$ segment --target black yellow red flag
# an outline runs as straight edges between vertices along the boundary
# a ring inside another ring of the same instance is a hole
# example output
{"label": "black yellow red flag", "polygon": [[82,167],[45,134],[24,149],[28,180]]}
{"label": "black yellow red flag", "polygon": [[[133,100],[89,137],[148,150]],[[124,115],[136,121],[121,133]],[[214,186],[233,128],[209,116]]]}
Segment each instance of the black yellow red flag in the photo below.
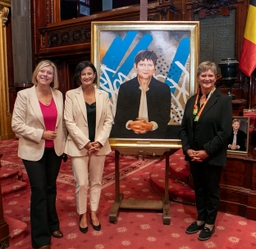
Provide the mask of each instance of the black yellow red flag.
{"label": "black yellow red flag", "polygon": [[241,53],[239,61],[239,68],[242,72],[248,76],[252,76],[251,75],[256,67],[256,0],[251,0],[249,5],[245,29],[244,36]]}

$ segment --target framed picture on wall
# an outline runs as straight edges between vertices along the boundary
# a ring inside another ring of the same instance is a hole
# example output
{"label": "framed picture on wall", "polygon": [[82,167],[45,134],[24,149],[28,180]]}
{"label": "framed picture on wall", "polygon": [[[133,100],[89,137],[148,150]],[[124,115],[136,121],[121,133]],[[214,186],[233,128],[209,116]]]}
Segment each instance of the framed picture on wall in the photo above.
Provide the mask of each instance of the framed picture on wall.
{"label": "framed picture on wall", "polygon": [[246,155],[248,154],[249,146],[249,125],[250,119],[249,117],[233,116],[232,125],[232,131],[229,138],[228,145],[228,154]]}
{"label": "framed picture on wall", "polygon": [[114,123],[110,138],[110,143],[132,146],[136,146],[140,143],[156,146],[168,145],[170,147],[181,147],[179,136],[179,128],[183,116],[185,104],[188,98],[195,93],[196,83],[196,66],[198,65],[199,43],[199,22],[195,21],[187,22],[117,21],[98,21],[92,23],[92,37],[91,58],[99,74],[99,88],[107,92],[110,99],[114,119]]}

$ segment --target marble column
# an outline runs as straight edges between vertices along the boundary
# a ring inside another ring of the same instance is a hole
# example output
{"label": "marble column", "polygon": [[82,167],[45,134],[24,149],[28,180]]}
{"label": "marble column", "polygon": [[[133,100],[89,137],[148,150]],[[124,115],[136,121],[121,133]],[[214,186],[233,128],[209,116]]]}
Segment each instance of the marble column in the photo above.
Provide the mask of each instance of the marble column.
{"label": "marble column", "polygon": [[33,48],[32,47],[31,14],[31,0],[12,0],[11,16],[12,20],[12,40],[14,71],[14,84],[18,89],[22,88],[31,87],[32,65],[32,52]]}

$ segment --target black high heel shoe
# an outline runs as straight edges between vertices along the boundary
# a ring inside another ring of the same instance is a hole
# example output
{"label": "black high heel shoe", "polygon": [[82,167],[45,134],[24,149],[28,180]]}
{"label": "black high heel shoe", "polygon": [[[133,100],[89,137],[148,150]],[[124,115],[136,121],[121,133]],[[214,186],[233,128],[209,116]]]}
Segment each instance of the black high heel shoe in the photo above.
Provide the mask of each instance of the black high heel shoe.
{"label": "black high heel shoe", "polygon": [[93,229],[97,231],[100,231],[101,229],[101,224],[100,224],[96,226],[91,222],[92,224]]}
{"label": "black high heel shoe", "polygon": [[83,228],[79,226],[79,230],[83,233],[86,234],[88,231],[88,226],[84,228]]}
{"label": "black high heel shoe", "polygon": [[82,233],[86,234],[88,231],[88,226],[84,228],[83,229],[80,225],[80,223],[82,216],[80,216],[79,223],[79,229]]}
{"label": "black high heel shoe", "polygon": [[94,230],[99,231],[101,230],[101,225],[99,222],[99,225],[95,226],[93,223],[91,216],[91,213],[90,215],[91,223]]}

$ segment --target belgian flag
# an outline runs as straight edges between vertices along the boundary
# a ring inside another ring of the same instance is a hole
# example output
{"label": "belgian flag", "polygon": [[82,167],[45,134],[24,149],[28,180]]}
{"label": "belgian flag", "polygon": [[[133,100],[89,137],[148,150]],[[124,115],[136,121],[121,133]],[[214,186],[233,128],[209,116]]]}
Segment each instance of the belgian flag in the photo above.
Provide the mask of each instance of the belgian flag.
{"label": "belgian flag", "polygon": [[244,36],[240,58],[239,63],[239,68],[242,72],[248,76],[252,76],[251,75],[256,67],[256,0],[250,0],[249,9],[248,7],[248,12],[245,29]]}

